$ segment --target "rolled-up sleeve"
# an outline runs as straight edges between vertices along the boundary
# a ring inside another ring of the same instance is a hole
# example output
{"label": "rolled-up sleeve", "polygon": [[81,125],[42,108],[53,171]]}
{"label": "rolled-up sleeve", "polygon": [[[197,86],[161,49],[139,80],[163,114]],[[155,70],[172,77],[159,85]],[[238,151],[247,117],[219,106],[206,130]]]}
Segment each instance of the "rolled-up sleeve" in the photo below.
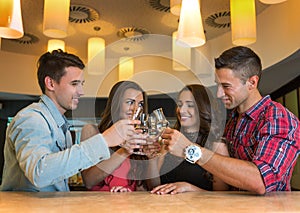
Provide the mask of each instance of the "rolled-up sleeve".
{"label": "rolled-up sleeve", "polygon": [[291,172],[295,165],[299,150],[299,132],[297,120],[291,119],[293,118],[288,119],[281,117],[277,117],[277,119],[273,119],[268,121],[260,130],[261,138],[260,144],[253,159],[253,161],[257,166],[260,171],[264,181],[266,188],[267,192],[273,191],[290,190],[290,185],[289,181],[291,178],[292,172]]}

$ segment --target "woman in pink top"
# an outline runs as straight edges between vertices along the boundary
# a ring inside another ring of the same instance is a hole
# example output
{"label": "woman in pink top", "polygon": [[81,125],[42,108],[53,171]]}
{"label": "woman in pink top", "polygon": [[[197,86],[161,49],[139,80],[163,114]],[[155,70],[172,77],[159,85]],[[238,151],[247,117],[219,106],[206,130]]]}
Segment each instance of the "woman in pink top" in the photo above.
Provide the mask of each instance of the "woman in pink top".
{"label": "woman in pink top", "polygon": [[[85,185],[89,190],[119,192],[127,192],[146,189],[143,179],[147,169],[147,156],[132,154],[135,148],[142,148],[142,146],[138,145],[137,141],[124,141],[123,146],[111,147],[111,155],[110,159],[99,162],[98,164],[82,172],[82,176]],[[132,119],[134,113],[140,105],[142,106],[145,113],[147,113],[146,103],[146,96],[140,86],[134,82],[128,81],[121,81],[114,85],[110,92],[106,106],[101,118],[102,118],[100,123],[97,127],[93,125],[89,124],[83,127],[81,134],[81,141],[92,136],[99,132],[101,133],[113,125],[112,124],[121,119]],[[145,143],[145,141],[140,141],[141,143]]]}

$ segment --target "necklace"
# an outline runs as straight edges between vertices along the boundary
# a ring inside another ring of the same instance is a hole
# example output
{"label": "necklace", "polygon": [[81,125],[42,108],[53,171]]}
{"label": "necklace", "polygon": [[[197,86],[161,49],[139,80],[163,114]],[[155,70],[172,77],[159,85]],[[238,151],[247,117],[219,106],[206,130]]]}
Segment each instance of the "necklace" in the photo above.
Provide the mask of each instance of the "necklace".
{"label": "necklace", "polygon": [[196,142],[196,141],[198,137],[198,132],[184,132],[184,135],[192,142]]}

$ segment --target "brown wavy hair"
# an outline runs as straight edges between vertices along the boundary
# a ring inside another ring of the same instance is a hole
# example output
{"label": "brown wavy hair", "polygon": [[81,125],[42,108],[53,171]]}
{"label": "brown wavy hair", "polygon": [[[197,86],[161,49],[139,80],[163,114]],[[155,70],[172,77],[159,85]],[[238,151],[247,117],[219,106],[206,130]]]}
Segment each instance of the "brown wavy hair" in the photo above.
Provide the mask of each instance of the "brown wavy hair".
{"label": "brown wavy hair", "polygon": [[[194,98],[199,116],[199,125],[198,134],[197,138],[195,142],[201,146],[210,145],[205,143],[208,141],[214,141],[219,140],[222,134],[221,129],[219,125],[222,121],[217,119],[221,118],[220,113],[218,102],[216,100],[213,96],[209,89],[208,89],[202,85],[198,84],[190,84],[192,85],[187,85],[178,93],[178,98],[183,91],[190,91]],[[173,128],[183,132],[183,134],[186,134],[184,130],[181,128],[180,119],[178,112],[178,106],[176,109],[177,120]]]}
{"label": "brown wavy hair", "polygon": [[[101,120],[98,126],[99,132],[102,133],[107,129],[111,127],[114,123],[121,119],[120,116],[121,105],[121,101],[123,97],[126,90],[130,89],[134,89],[142,92],[144,101],[143,110],[146,114],[148,112],[147,103],[147,95],[140,86],[136,83],[132,81],[119,81],[113,86],[111,90],[107,101],[106,106],[101,116]],[[144,171],[143,160],[149,159],[145,156],[132,154],[129,159],[132,159],[131,164],[131,168],[129,172],[128,177],[136,177],[137,182],[137,186],[145,185],[144,181],[139,180],[142,175]],[[129,179],[127,184],[131,185],[134,183],[135,179]],[[114,152],[121,147],[117,146],[115,147],[111,147],[111,150]],[[99,183],[105,185],[104,181],[101,181],[104,183]]]}

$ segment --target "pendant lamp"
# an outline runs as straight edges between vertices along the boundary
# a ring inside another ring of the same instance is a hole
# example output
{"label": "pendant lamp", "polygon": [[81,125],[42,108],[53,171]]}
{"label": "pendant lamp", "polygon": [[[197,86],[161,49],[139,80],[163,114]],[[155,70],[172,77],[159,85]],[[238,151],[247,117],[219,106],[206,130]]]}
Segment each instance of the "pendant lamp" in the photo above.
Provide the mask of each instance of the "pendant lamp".
{"label": "pendant lamp", "polygon": [[62,40],[54,39],[51,39],[49,40],[48,41],[47,51],[49,52],[53,52],[51,51],[56,50],[60,49],[64,51],[65,51],[65,42]]}
{"label": "pendant lamp", "polygon": [[256,42],[256,17],[255,4],[255,0],[230,0],[230,8],[232,39],[232,43],[235,45],[248,45],[253,43]]}
{"label": "pendant lamp", "polygon": [[132,57],[124,56],[119,58],[119,81],[127,80],[133,76],[134,70],[134,61]]}
{"label": "pendant lamp", "polygon": [[23,37],[24,33],[23,26],[20,0],[0,0],[0,37],[10,39],[17,39]]}
{"label": "pendant lamp", "polygon": [[174,31],[172,35],[172,55],[173,59],[172,60],[172,64],[173,70],[178,71],[186,71],[190,70],[191,64],[191,48],[189,47],[185,47],[181,46],[176,43],[177,35],[177,31]]}
{"label": "pendant lamp", "polygon": [[177,40],[177,44],[180,45],[190,47],[197,47],[202,45],[205,44],[206,40],[204,32],[202,20],[200,10],[200,5],[199,0],[182,0],[182,2],[179,22]]}
{"label": "pendant lamp", "polygon": [[44,6],[43,27],[43,31],[44,35],[45,35],[52,38],[63,38],[67,36],[67,29],[69,20],[70,0],[45,0],[44,2]]}
{"label": "pendant lamp", "polygon": [[105,41],[103,38],[97,37],[92,37],[88,39],[88,63],[87,67],[88,71],[89,74],[96,75],[103,74],[105,71]]}

